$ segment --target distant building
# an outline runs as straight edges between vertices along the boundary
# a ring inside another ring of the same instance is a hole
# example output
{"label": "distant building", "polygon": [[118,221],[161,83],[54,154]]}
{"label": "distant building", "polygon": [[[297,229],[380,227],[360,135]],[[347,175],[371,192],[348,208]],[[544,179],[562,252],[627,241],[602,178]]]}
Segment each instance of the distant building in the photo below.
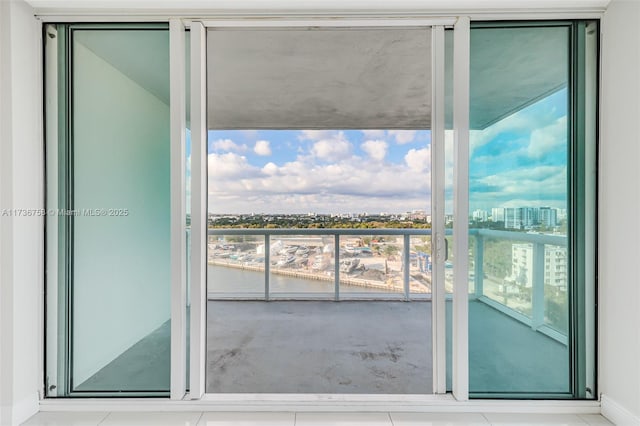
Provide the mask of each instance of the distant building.
{"label": "distant building", "polygon": [[407,219],[412,220],[424,220],[428,217],[427,216],[426,212],[423,210],[413,210],[413,211],[406,214]]}
{"label": "distant building", "polygon": [[488,217],[488,215],[487,211],[479,209],[477,209],[472,213],[472,217],[474,221],[483,222],[487,221]]}
{"label": "distant building", "polygon": [[548,227],[556,227],[558,222],[557,209],[553,209],[549,207],[539,207],[539,224]]}
{"label": "distant building", "polygon": [[559,221],[566,220],[567,218],[567,210],[565,209],[556,209],[557,215],[557,220]]}
{"label": "distant building", "polygon": [[522,208],[504,208],[504,216],[505,228],[510,229],[521,229],[522,225]]}
{"label": "distant building", "polygon": [[526,228],[530,228],[538,223],[538,209],[530,207],[521,207],[521,216],[522,226]]}
{"label": "distant building", "polygon": [[492,208],[491,211],[491,218],[492,222],[504,222],[505,220],[504,212],[504,208],[500,207],[501,208]]}
{"label": "distant building", "polygon": [[[553,286],[566,291],[568,278],[567,263],[567,251],[566,247],[551,245],[545,245],[544,252],[544,268],[543,275],[544,285]],[[511,276],[506,279],[519,286],[530,288],[533,286],[533,244],[512,244],[512,269]]]}

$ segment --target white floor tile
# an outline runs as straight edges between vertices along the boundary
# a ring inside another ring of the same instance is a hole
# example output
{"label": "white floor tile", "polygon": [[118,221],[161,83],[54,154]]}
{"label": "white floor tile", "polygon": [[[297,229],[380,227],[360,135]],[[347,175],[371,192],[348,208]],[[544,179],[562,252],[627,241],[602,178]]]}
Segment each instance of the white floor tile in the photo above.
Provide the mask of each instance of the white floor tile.
{"label": "white floor tile", "polygon": [[105,412],[40,412],[21,425],[26,426],[98,426],[102,420],[109,414]]}
{"label": "white floor tile", "polygon": [[296,413],[296,426],[393,426],[388,413]]}
{"label": "white floor tile", "polygon": [[609,421],[604,417],[598,414],[590,414],[586,415],[582,414],[578,416],[588,424],[591,425],[613,425],[613,423]]}
{"label": "white floor tile", "polygon": [[570,414],[521,414],[499,413],[486,413],[485,416],[492,425],[516,425],[520,426],[527,425],[545,425],[568,426],[583,426],[588,424],[576,415]]}
{"label": "white floor tile", "polygon": [[394,426],[441,426],[484,425],[490,424],[482,414],[466,413],[391,413],[391,418]]}
{"label": "white floor tile", "polygon": [[198,423],[198,426],[287,426],[295,426],[295,414],[283,412],[209,412],[204,414]]}
{"label": "white floor tile", "polygon": [[202,414],[201,412],[111,412],[107,417],[99,426],[196,426]]}

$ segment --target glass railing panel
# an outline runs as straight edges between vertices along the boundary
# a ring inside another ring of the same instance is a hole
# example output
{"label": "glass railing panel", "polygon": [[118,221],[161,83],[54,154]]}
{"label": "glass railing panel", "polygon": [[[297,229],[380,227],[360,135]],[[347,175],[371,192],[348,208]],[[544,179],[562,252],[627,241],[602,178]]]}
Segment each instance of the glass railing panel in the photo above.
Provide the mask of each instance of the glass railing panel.
{"label": "glass railing panel", "polygon": [[375,295],[373,294],[388,294],[404,295],[404,287],[403,272],[404,268],[403,253],[404,239],[403,235],[378,235],[373,234],[369,235],[339,235],[340,257],[340,293],[342,298],[350,293]]}
{"label": "glass railing panel", "polygon": [[333,298],[335,289],[334,274],[334,235],[312,235],[302,232],[297,235],[272,235],[270,241],[270,276],[269,281],[270,295],[275,298],[281,297],[328,298]]}
{"label": "glass railing panel", "polygon": [[495,239],[489,239],[484,241],[482,276],[477,278],[482,280],[482,295],[530,318],[532,317],[532,298],[533,276],[534,272],[533,265],[533,244],[522,241],[515,241]]}
{"label": "glass railing panel", "polygon": [[409,278],[410,276],[409,287],[411,298],[418,298],[431,295],[432,291],[432,268],[433,266],[431,252],[431,235],[410,235],[410,257]]}
{"label": "glass railing panel", "polygon": [[550,245],[545,245],[544,252],[544,324],[552,328],[560,333],[564,336],[568,336],[569,332],[568,295],[568,252],[566,246]]}
{"label": "glass railing panel", "polygon": [[260,298],[264,297],[265,240],[264,235],[231,235],[209,234],[207,244],[207,290],[210,298],[216,298],[253,297]]}

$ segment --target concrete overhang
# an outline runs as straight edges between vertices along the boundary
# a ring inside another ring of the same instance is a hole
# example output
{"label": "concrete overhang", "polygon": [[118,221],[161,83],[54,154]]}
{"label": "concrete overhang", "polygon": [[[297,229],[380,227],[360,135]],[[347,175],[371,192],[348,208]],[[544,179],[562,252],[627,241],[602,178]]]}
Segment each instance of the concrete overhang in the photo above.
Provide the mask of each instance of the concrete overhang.
{"label": "concrete overhang", "polygon": [[[275,128],[301,129],[378,128],[430,129],[431,91],[430,31],[423,29],[300,30],[238,30],[210,31],[208,36],[209,66],[209,123],[211,128],[244,129]],[[482,129],[501,119],[566,86],[568,81],[567,27],[537,28],[487,28],[472,37],[471,56],[471,129]],[[169,103],[167,45],[158,45],[156,51],[150,43],[159,43],[158,38],[133,37],[121,31],[100,32],[84,31],[77,40],[164,102]],[[451,111],[451,89],[447,93],[447,112]],[[447,37],[447,52],[452,52],[451,37]],[[452,68],[449,54],[447,68]]]}

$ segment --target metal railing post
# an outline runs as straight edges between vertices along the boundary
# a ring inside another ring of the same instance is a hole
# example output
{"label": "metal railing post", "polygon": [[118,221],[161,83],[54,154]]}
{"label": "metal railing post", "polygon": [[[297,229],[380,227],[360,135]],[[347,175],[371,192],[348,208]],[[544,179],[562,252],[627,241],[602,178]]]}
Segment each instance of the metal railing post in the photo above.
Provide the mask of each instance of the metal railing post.
{"label": "metal railing post", "polygon": [[265,265],[264,269],[265,275],[264,280],[265,278],[265,301],[269,301],[270,295],[270,264],[271,266],[270,257],[270,235],[265,234],[265,254],[264,259]]}
{"label": "metal railing post", "polygon": [[537,329],[544,324],[544,313],[545,309],[544,290],[544,274],[545,260],[544,251],[545,245],[542,243],[533,243],[532,272],[532,328]]}
{"label": "metal railing post", "polygon": [[339,252],[340,248],[339,235],[337,232],[334,236],[334,295],[335,301],[340,301],[340,259]]}
{"label": "metal railing post", "polygon": [[474,288],[476,297],[481,297],[484,293],[483,289],[484,279],[484,238],[479,235],[475,235],[475,247],[474,270]]}
{"label": "metal railing post", "polygon": [[410,297],[410,237],[409,233],[404,235],[403,256],[403,261],[404,265],[403,274],[403,279],[404,297],[405,301],[409,301]]}

